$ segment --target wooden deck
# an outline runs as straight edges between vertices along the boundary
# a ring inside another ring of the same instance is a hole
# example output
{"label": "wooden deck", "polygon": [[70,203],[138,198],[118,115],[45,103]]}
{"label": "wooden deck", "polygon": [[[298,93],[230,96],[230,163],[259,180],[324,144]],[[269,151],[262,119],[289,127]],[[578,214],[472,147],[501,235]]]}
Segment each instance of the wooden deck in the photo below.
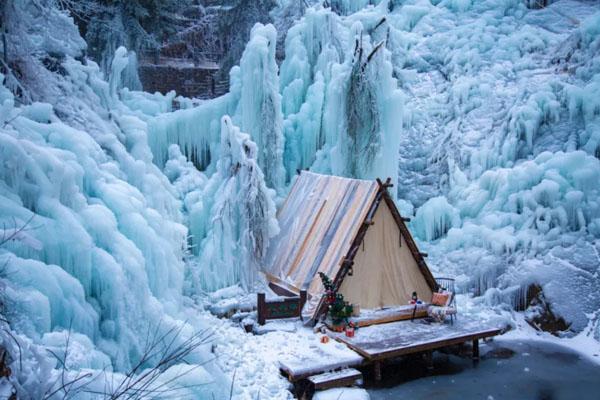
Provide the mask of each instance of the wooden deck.
{"label": "wooden deck", "polygon": [[[316,336],[313,344],[286,354],[279,359],[280,370],[293,383],[306,382],[307,378],[319,374],[372,364],[375,370],[375,379],[380,381],[382,364],[384,360],[417,353],[429,355],[432,351],[446,347],[472,341],[474,359],[479,357],[478,340],[499,335],[502,331],[498,326],[479,319],[461,315],[454,324],[430,322],[427,318],[414,319],[414,321],[406,320],[370,326],[358,329],[352,339],[341,333],[328,332],[334,340],[326,344],[319,343]],[[330,381],[339,383],[337,378]]]}
{"label": "wooden deck", "polygon": [[357,330],[355,337],[350,338],[340,333],[331,333],[335,339],[346,344],[352,349],[364,357],[368,363],[409,354],[434,350],[445,347],[470,341],[476,341],[480,339],[495,336],[501,333],[501,329],[494,325],[487,324],[482,320],[461,316],[453,325],[446,323],[442,324],[430,322],[426,319],[417,319],[413,321],[401,321],[378,325],[374,325]]}

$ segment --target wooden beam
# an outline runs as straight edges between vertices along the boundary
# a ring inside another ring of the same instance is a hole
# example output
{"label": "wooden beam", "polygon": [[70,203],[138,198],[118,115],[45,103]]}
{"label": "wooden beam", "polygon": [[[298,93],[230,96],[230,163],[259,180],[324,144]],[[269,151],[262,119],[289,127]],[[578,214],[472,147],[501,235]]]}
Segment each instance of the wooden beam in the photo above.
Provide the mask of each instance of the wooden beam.
{"label": "wooden beam", "polygon": [[300,293],[299,315],[299,317],[302,317],[302,310],[307,300],[307,291],[305,290],[301,290]]}
{"label": "wooden beam", "polygon": [[389,187],[393,187],[394,186],[391,182],[391,178],[389,176],[384,183],[380,180],[382,179],[376,178],[376,180],[380,188],[381,189],[385,189]]}
{"label": "wooden beam", "polygon": [[428,370],[432,370],[434,369],[433,356],[433,351],[431,350],[424,352],[424,357],[426,365],[426,367]]}
{"label": "wooden beam", "polygon": [[288,366],[284,364],[280,365],[280,373],[288,379],[291,383],[297,382],[318,374],[323,373],[327,371],[334,371],[342,369],[347,369],[353,367],[365,366],[366,364],[364,358],[351,362],[347,365],[339,362],[334,364],[316,365],[316,368],[310,368],[310,364],[308,368],[302,368],[299,372],[295,371]]}
{"label": "wooden beam", "polygon": [[[365,327],[373,325],[377,325],[387,323],[394,322],[411,319],[412,315],[412,311],[411,314],[400,314],[400,313],[393,315],[384,317],[376,318],[369,320],[359,320],[356,324],[360,327]],[[427,310],[420,310],[415,312],[415,318],[423,318],[428,316]]]}
{"label": "wooden beam", "polygon": [[380,382],[382,379],[382,362],[378,360],[374,362],[373,366],[374,378],[376,382]]}
{"label": "wooden beam", "polygon": [[268,284],[269,288],[276,294],[280,296],[291,297],[298,295],[287,288],[280,286],[279,285],[275,283],[270,281]]}
{"label": "wooden beam", "polygon": [[474,338],[472,342],[472,356],[473,360],[478,361],[479,359],[479,340],[478,338]]}
{"label": "wooden beam", "polygon": [[307,380],[312,383],[314,390],[323,390],[336,387],[353,386],[357,380],[362,379],[362,373],[354,368],[347,368],[339,371],[328,372],[308,377]]}
{"label": "wooden beam", "polygon": [[266,321],[266,316],[265,318],[266,310],[265,311],[266,303],[266,295],[264,292],[261,292],[257,293],[257,306],[258,324],[260,325],[264,325]]}
{"label": "wooden beam", "polygon": [[341,261],[340,265],[343,266],[349,267],[354,265],[354,261],[353,259],[345,258]]}

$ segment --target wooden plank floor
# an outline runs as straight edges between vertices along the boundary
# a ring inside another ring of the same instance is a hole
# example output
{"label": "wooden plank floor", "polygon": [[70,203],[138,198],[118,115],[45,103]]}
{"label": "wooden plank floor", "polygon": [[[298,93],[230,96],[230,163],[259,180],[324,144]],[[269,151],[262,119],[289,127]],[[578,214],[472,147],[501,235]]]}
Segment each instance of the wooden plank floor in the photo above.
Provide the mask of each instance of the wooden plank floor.
{"label": "wooden plank floor", "polygon": [[401,321],[366,327],[357,330],[355,337],[349,338],[342,334],[334,333],[330,334],[337,340],[346,344],[369,361],[376,361],[408,354],[432,350],[465,342],[494,336],[500,334],[501,330],[496,326],[488,324],[484,321],[461,315],[453,325],[447,323],[441,324],[427,321],[427,319],[417,319],[413,321]]}

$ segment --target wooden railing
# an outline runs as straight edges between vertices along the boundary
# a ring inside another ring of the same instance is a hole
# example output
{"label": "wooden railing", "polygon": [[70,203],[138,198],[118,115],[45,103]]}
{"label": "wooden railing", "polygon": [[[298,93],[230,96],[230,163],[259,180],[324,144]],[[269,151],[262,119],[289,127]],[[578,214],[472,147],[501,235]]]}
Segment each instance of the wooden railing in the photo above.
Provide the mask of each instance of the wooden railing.
{"label": "wooden railing", "polygon": [[454,278],[444,277],[435,277],[435,280],[438,286],[444,289],[453,293],[455,293],[455,280]]}

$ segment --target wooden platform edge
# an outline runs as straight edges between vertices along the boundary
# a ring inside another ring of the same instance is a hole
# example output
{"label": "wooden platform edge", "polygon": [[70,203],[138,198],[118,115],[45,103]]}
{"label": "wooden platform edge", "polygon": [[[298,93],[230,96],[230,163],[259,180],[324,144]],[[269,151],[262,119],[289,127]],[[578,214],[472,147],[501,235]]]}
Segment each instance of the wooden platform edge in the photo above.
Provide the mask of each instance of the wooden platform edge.
{"label": "wooden platform edge", "polygon": [[[359,380],[363,378],[363,376],[361,372],[353,368],[345,368],[335,372],[326,372],[321,374],[309,376],[307,379],[311,382],[315,390],[323,390],[338,387],[352,386]],[[324,377],[329,379],[322,379],[324,380],[318,379]]]}
{"label": "wooden platform edge", "polygon": [[[362,320],[357,321],[358,328],[365,327],[379,324],[395,322],[406,320],[413,318],[412,312],[405,314],[400,314],[400,313],[385,317],[371,319],[369,320]],[[428,316],[427,310],[415,311],[414,319],[424,318]]]}
{"label": "wooden platform edge", "polygon": [[341,365],[335,366],[325,370],[317,371],[309,371],[301,373],[295,374],[283,365],[281,363],[279,366],[280,373],[288,379],[292,383],[294,383],[307,378],[311,376],[317,375],[322,373],[340,371],[340,370],[363,366],[367,364],[367,361],[362,354],[357,354],[362,357],[360,361],[355,362],[351,362]]}

